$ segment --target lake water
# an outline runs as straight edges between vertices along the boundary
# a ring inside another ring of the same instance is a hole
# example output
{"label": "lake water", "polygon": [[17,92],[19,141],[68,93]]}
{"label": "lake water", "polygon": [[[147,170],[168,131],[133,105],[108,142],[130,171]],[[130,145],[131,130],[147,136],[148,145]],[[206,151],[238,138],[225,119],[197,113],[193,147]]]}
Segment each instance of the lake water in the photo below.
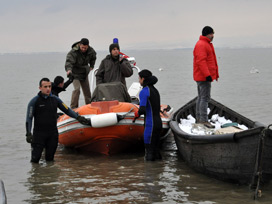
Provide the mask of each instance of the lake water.
{"label": "lake water", "polygon": [[[169,138],[162,152],[164,160],[153,162],[144,162],[143,158],[144,152],[137,152],[124,155],[107,156],[95,155],[83,155],[72,152],[68,152],[60,148],[57,151],[54,163],[47,163],[43,160],[37,165],[30,163],[30,146],[25,140],[25,120],[26,108],[29,100],[38,93],[38,82],[43,77],[47,77],[53,80],[55,76],[60,75],[65,76],[64,65],[66,53],[47,53],[43,54],[10,54],[0,55],[1,83],[0,163],[0,177],[4,182],[9,204],[28,203],[179,203],[199,203],[203,204],[214,203],[272,203],[272,193],[271,184],[263,188],[263,197],[257,201],[252,200],[253,192],[246,186],[240,186],[215,180],[194,172],[179,157],[172,137]],[[266,125],[272,123],[271,93],[272,61],[272,49],[216,49],[220,77],[218,82],[212,82],[212,98],[254,121],[258,121]],[[156,86],[161,94],[162,104],[168,104],[176,110],[196,96],[196,84],[192,78],[192,49],[176,50],[128,51],[124,53],[136,57],[137,65],[142,69],[150,69],[159,80]],[[72,86],[59,95],[66,104],[70,104]],[[97,67],[108,52],[98,52]],[[127,80],[127,84],[137,80],[137,74]],[[259,73],[249,73],[253,67],[259,70]],[[80,104],[84,103],[81,95]]]}

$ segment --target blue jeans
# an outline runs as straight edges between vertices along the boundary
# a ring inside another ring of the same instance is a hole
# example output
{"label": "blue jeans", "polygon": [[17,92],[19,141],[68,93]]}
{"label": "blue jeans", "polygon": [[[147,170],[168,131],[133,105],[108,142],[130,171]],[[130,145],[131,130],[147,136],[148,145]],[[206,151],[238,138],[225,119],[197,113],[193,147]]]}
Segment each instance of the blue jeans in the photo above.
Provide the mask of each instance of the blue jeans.
{"label": "blue jeans", "polygon": [[199,121],[204,122],[208,121],[208,113],[207,115],[208,104],[210,100],[211,96],[210,97],[211,89],[211,82],[203,81],[198,81],[197,83],[198,97],[196,103],[196,119],[199,123]]}

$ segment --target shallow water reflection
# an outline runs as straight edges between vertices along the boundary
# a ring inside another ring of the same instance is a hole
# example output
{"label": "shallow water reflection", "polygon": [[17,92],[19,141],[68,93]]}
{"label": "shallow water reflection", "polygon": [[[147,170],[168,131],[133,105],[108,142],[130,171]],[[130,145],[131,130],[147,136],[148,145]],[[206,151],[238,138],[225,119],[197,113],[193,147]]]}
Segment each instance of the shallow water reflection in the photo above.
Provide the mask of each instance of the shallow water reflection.
{"label": "shallow water reflection", "polygon": [[[108,157],[106,156],[91,156],[68,153],[59,149],[56,156],[56,162],[52,163],[47,163],[43,162],[39,165],[33,164],[31,169],[28,173],[28,177],[25,185],[32,197],[23,201],[27,203],[130,203],[223,203],[255,203],[252,198],[253,192],[246,186],[239,186],[212,179],[194,172],[180,159],[175,150],[164,150],[163,155],[166,159],[161,161],[151,162],[143,162],[143,152]],[[269,186],[264,189],[264,196],[261,198],[260,203],[269,203],[272,198]]]}
{"label": "shallow water reflection", "polygon": [[[25,185],[27,186],[29,191],[32,195],[31,199],[24,200],[29,203],[48,203],[52,202],[69,203],[147,203],[175,201],[178,202],[187,196],[185,193],[178,190],[177,185],[180,179],[180,175],[173,175],[178,171],[175,166],[171,165],[171,160],[154,162],[143,162],[143,152],[119,156],[106,157],[106,156],[90,156],[74,154],[68,154],[59,150],[54,163],[44,163],[39,165],[33,164],[32,168],[28,174],[29,176]],[[175,153],[169,155],[173,161],[177,159]]]}

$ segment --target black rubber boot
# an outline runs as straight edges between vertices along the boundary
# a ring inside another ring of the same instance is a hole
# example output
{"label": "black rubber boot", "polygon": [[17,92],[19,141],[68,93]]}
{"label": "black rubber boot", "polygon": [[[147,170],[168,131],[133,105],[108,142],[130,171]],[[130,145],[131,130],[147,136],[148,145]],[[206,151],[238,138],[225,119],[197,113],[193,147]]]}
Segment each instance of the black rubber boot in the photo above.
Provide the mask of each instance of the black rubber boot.
{"label": "black rubber boot", "polygon": [[157,149],[155,153],[155,159],[158,160],[162,160],[162,156],[159,149]]}
{"label": "black rubber boot", "polygon": [[162,157],[160,151],[160,141],[159,136],[157,139],[156,137],[155,144],[155,150],[154,155],[155,153],[155,159],[158,160],[162,160]]}
{"label": "black rubber boot", "polygon": [[155,159],[154,150],[150,144],[145,144],[145,161],[155,161]]}

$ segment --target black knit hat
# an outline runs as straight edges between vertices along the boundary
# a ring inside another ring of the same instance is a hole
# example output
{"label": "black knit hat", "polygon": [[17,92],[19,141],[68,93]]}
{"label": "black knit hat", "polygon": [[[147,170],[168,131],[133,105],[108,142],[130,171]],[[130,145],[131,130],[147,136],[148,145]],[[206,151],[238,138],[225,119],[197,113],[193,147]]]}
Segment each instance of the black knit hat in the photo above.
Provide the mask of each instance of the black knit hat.
{"label": "black knit hat", "polygon": [[114,48],[117,48],[120,52],[120,49],[119,44],[115,43],[114,43],[109,46],[109,50],[110,54],[111,52]]}
{"label": "black knit hat", "polygon": [[146,69],[143,70],[138,73],[138,75],[142,78],[147,78],[152,76],[152,72]]}
{"label": "black knit hat", "polygon": [[86,38],[82,38],[80,42],[80,44],[87,45],[89,45],[89,40]]}
{"label": "black knit hat", "polygon": [[209,34],[214,33],[214,30],[209,26],[205,26],[202,31],[202,36],[207,36]]}

